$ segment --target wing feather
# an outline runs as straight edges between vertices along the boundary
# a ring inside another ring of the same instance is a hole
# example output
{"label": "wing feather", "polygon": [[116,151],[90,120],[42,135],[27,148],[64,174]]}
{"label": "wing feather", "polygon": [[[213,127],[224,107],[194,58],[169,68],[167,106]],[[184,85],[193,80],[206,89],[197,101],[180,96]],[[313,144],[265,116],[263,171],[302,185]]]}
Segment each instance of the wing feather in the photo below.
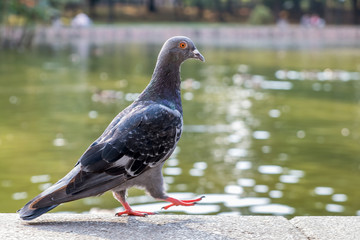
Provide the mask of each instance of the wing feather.
{"label": "wing feather", "polygon": [[[136,106],[125,115],[117,116],[121,119],[115,119],[105,131],[86,151],[79,160],[81,170],[71,183],[67,188],[67,192],[79,192],[95,186],[101,186],[102,181],[110,182],[117,178],[122,180],[119,185],[123,182],[140,174],[148,168],[155,166],[166,159],[174,149],[181,133],[182,123],[182,117],[180,113],[165,107],[159,104],[144,104],[141,106]],[[94,176],[94,172],[102,176],[97,180]],[[108,190],[104,188],[104,192]]]}

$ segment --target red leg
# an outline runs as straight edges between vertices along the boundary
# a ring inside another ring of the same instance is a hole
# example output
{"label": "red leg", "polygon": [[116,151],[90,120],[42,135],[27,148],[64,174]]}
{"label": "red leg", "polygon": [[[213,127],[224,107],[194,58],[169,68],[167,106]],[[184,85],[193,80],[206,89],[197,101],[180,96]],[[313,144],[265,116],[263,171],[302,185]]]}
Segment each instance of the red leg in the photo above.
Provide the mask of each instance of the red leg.
{"label": "red leg", "polygon": [[148,215],[152,215],[156,213],[151,212],[137,211],[132,210],[129,204],[126,202],[125,197],[118,193],[116,193],[114,192],[113,194],[116,199],[122,204],[125,210],[117,213],[116,212],[115,216],[120,216],[124,215],[133,216],[139,216],[144,217]]}
{"label": "red leg", "polygon": [[180,200],[173,198],[169,197],[164,200],[172,203],[168,205],[162,208],[162,209],[166,210],[171,207],[174,206],[192,206],[196,204],[199,201],[205,197],[206,196],[202,196],[202,197],[196,199],[190,200]]}

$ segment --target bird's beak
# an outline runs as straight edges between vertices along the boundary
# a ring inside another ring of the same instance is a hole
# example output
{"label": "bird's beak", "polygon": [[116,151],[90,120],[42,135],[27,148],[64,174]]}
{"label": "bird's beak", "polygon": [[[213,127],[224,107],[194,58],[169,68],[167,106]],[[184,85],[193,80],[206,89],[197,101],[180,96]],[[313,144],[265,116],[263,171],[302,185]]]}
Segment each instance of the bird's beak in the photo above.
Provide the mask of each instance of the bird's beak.
{"label": "bird's beak", "polygon": [[197,59],[203,62],[205,62],[205,59],[200,52],[196,49],[192,51],[193,55],[192,58]]}

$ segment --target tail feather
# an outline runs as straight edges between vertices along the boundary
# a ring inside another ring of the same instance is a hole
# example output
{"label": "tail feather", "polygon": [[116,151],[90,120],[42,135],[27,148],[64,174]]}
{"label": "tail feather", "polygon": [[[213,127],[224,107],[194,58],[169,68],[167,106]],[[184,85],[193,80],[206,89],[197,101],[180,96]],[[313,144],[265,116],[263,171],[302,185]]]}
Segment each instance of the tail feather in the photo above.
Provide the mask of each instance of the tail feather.
{"label": "tail feather", "polygon": [[65,189],[67,182],[62,179],[46,190],[31,200],[22,208],[17,212],[20,214],[20,218],[24,220],[30,220],[34,219],[47,212],[58,206],[60,202],[51,201],[56,199],[55,197],[57,196],[66,194],[64,189]]}
{"label": "tail feather", "polygon": [[80,171],[80,167],[76,167],[71,171],[63,178],[30,201],[22,208],[17,212],[20,214],[20,218],[24,220],[30,220],[34,219],[47,212],[58,206],[62,202],[57,200],[66,197],[66,187],[69,183]]}
{"label": "tail feather", "polygon": [[34,219],[58,206],[59,204],[87,197],[99,195],[115,187],[124,181],[125,177],[112,176],[105,173],[99,174],[86,174],[80,170],[80,166],[78,165],[63,178],[30,201],[21,209],[18,211],[22,220],[30,220]]}
{"label": "tail feather", "polygon": [[36,218],[49,211],[58,206],[59,205],[54,205],[47,207],[39,208],[35,209],[31,209],[28,205],[28,204],[23,207],[23,208],[18,211],[20,215],[20,218],[24,220],[32,220]]}

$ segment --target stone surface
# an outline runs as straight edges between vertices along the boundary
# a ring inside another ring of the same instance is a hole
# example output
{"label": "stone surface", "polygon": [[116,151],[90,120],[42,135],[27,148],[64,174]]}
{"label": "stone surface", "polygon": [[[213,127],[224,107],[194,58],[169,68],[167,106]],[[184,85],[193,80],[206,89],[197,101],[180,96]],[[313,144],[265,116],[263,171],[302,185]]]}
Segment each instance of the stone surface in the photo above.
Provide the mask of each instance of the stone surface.
{"label": "stone surface", "polygon": [[259,240],[286,239],[303,240],[334,240],[338,239],[345,240],[351,240],[360,239],[360,216],[356,217],[296,217],[290,220],[279,216],[232,216],[168,215],[156,215],[143,218],[139,217],[115,217],[110,214],[66,214],[52,213],[46,214],[32,221],[22,221],[17,214],[10,214],[2,213],[0,217],[0,239],[25,239],[29,240],[54,239],[78,240],[85,239],[125,239],[129,240],[136,239],[176,240],[186,239],[227,240],[234,239]]}
{"label": "stone surface", "polygon": [[315,240],[360,240],[360,217],[322,217],[318,217],[296,217],[290,220],[291,223],[301,231],[304,235],[308,236],[308,239]]}
{"label": "stone surface", "polygon": [[287,219],[282,217],[262,216],[206,216],[184,215],[161,215],[149,216],[144,218],[136,217],[115,217],[111,215],[71,214],[46,214],[33,221],[23,221],[18,218],[17,214],[0,214],[0,233],[1,239],[20,239],[25,238],[29,240],[34,239],[111,239],[188,239],[204,239],[208,240],[215,239],[292,239],[297,240],[306,239]]}

